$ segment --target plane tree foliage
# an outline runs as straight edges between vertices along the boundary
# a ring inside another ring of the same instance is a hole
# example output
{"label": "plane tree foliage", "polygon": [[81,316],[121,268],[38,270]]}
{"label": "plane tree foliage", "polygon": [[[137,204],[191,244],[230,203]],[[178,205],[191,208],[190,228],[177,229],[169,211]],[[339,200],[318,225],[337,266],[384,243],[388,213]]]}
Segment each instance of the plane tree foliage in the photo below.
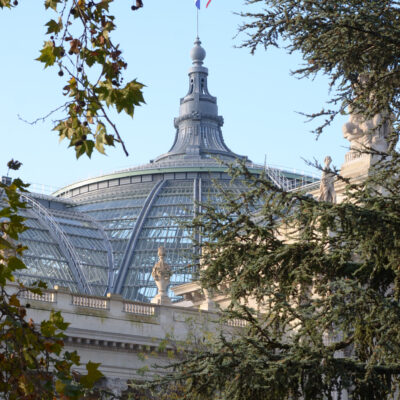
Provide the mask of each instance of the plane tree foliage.
{"label": "plane tree foliage", "polygon": [[[128,155],[123,139],[108,110],[113,107],[118,113],[123,112],[133,117],[135,108],[144,103],[142,89],[144,85],[135,80],[124,82],[124,70],[128,67],[119,44],[112,41],[112,33],[116,29],[115,16],[109,11],[114,0],[44,0],[44,8],[49,14],[45,41],[36,61],[43,63],[44,68],[52,67],[59,77],[66,80],[63,93],[66,99],[62,105],[49,112],[46,118],[61,110],[65,115],[55,122],[54,130],[74,148],[77,158],[85,154],[90,157],[94,150],[104,154],[106,147],[119,143]],[[29,303],[20,300],[29,291],[40,295],[47,285],[38,281],[28,287],[14,278],[15,272],[27,267],[22,260],[23,252],[28,249],[19,242],[20,234],[28,229],[19,211],[27,207],[19,193],[27,191],[28,186],[18,178],[6,183],[0,183],[0,397],[6,399],[47,400],[62,399],[66,400],[104,398],[116,399],[120,397],[105,389],[93,387],[102,376],[98,364],[89,361],[86,365],[87,372],[83,375],[75,371],[81,365],[78,353],[66,351],[64,347],[65,331],[68,326],[59,312],[51,313],[49,319],[39,322],[27,318]],[[179,399],[179,388],[174,386],[166,391],[139,391],[124,394],[121,398],[152,398]],[[18,0],[0,0],[0,9],[12,9],[19,6]],[[9,170],[18,170],[23,163],[12,160],[7,165]],[[144,6],[142,0],[136,0],[135,5],[125,5],[135,11]]]}
{"label": "plane tree foliage", "polygon": [[[112,42],[112,33],[116,29],[115,18],[109,10],[113,0],[88,1],[84,0],[45,0],[43,6],[49,15],[45,40],[37,58],[45,68],[50,67],[66,82],[63,91],[65,102],[50,112],[46,118],[61,110],[64,115],[55,122],[54,130],[74,148],[77,159],[84,154],[90,157],[94,149],[104,154],[106,146],[114,146],[117,141],[128,154],[117,127],[110,117],[110,108],[114,108],[118,113],[123,112],[133,117],[135,108],[144,103],[142,91],[143,84],[135,80],[124,82],[124,71],[127,67],[119,45]],[[26,191],[28,186],[19,179],[0,184],[0,397],[6,399],[46,400],[63,399],[102,398],[108,395],[100,390],[93,391],[93,384],[102,377],[98,364],[89,361],[86,365],[87,374],[76,373],[76,369],[81,365],[78,353],[66,351],[64,347],[65,330],[69,327],[59,312],[52,312],[48,320],[36,321],[27,318],[28,304],[19,300],[28,290],[40,295],[46,284],[39,282],[28,287],[14,279],[15,272],[26,267],[21,258],[26,247],[19,243],[20,234],[27,229],[19,211],[27,206],[20,198],[20,193]],[[12,9],[19,6],[18,0],[0,0],[0,10]],[[18,170],[22,163],[12,159],[7,165],[10,170]],[[143,6],[142,1],[137,1],[133,11]],[[14,287],[7,286],[8,282],[14,282]]]}
{"label": "plane tree foliage", "polygon": [[[117,141],[127,156],[128,154],[118,128],[110,116],[109,108],[113,108],[119,113],[123,112],[133,117],[135,108],[144,103],[142,89],[144,85],[136,80],[124,81],[124,70],[128,67],[119,44],[112,41],[112,34],[116,28],[115,17],[109,10],[114,0],[44,0],[44,6],[49,16],[45,41],[38,55],[37,61],[41,62],[45,68],[50,67],[66,82],[63,91],[65,102],[50,112],[45,118],[58,111],[62,111],[62,117],[55,121],[54,130],[59,134],[60,140],[67,140],[70,147],[74,148],[78,158],[84,154],[90,157],[94,149],[104,154],[106,146],[114,146]],[[17,0],[0,0],[0,9],[10,9],[20,6]]]}
{"label": "plane tree foliage", "polygon": [[[43,64],[44,68],[51,67],[65,83],[63,90],[65,102],[47,114],[46,119],[60,110],[64,115],[55,122],[54,130],[59,134],[60,140],[65,139],[75,151],[77,159],[84,154],[90,157],[94,150],[104,154],[106,147],[119,143],[127,155],[128,153],[117,127],[110,117],[110,108],[114,108],[118,113],[123,112],[133,117],[135,108],[144,103],[142,91],[143,84],[135,80],[124,81],[124,71],[127,67],[119,44],[112,42],[112,33],[116,29],[115,16],[109,11],[113,0],[88,1],[84,0],[45,0],[42,5],[50,17],[46,25],[46,39],[38,53],[37,61]],[[86,364],[87,374],[78,374],[75,369],[80,366],[79,354],[64,350],[65,331],[68,326],[59,312],[51,313],[49,319],[39,322],[27,318],[27,305],[19,299],[28,291],[40,294],[45,286],[41,281],[29,287],[14,279],[15,271],[26,268],[21,258],[26,247],[19,243],[19,236],[27,228],[19,211],[27,206],[20,198],[20,193],[26,191],[28,186],[19,179],[0,184],[0,398],[38,400],[97,398],[108,395],[100,390],[92,391],[94,383],[102,377],[98,364],[90,362]],[[20,6],[18,0],[0,0],[0,7],[3,11]],[[22,163],[12,159],[7,165],[10,170],[18,170]],[[142,1],[137,1],[133,11],[143,6]],[[12,289],[6,284],[10,282],[16,283]]]}

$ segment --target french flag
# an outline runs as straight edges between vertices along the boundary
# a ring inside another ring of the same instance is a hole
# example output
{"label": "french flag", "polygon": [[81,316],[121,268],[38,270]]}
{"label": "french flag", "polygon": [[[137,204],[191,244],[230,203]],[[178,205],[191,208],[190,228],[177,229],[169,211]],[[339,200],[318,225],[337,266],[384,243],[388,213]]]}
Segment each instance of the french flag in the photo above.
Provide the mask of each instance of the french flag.
{"label": "french flag", "polygon": [[[200,9],[200,1],[202,0],[195,0],[195,4],[198,9]],[[207,5],[206,3],[206,8],[208,7],[211,2],[211,0],[208,0]]]}

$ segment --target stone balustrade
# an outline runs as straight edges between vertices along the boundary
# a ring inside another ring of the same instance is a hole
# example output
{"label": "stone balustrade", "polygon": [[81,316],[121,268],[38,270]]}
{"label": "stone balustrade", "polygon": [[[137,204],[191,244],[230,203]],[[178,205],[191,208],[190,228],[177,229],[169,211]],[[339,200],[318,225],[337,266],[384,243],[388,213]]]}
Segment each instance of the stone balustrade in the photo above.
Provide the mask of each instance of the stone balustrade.
{"label": "stone balustrade", "polygon": [[155,306],[150,304],[146,304],[134,302],[124,302],[124,310],[125,312],[139,315],[146,315],[151,316],[155,315]]}
{"label": "stone balustrade", "polygon": [[25,291],[21,293],[21,297],[24,299],[31,300],[46,302],[53,303],[56,301],[56,296],[55,292],[46,292],[40,295],[29,291]]}
{"label": "stone balustrade", "polygon": [[[51,311],[60,311],[65,321],[70,324],[66,332],[65,347],[68,351],[77,350],[83,365],[89,360],[101,363],[101,370],[108,380],[121,382],[122,387],[128,379],[144,379],[139,370],[148,369],[150,375],[156,372],[152,366],[156,364],[161,365],[172,362],[171,353],[178,357],[177,348],[184,348],[188,338],[198,337],[199,341],[222,329],[230,331],[244,325],[239,321],[234,321],[228,325],[221,326],[215,313],[171,305],[162,305],[127,301],[118,295],[110,295],[106,297],[92,296],[72,293],[63,287],[51,290],[46,290],[40,295],[27,291],[22,292],[20,296],[21,303],[31,305],[27,310],[27,319],[32,318],[36,325],[48,318]],[[17,286],[9,285],[9,292],[18,290]]]}
{"label": "stone balustrade", "polygon": [[73,294],[72,297],[72,304],[76,306],[93,308],[98,309],[109,309],[109,301],[110,300],[97,297],[88,296],[84,295],[77,295]]}
{"label": "stone balustrade", "polygon": [[237,318],[235,318],[227,321],[227,325],[233,327],[239,327],[243,328],[247,326],[248,324],[249,323],[245,320]]}

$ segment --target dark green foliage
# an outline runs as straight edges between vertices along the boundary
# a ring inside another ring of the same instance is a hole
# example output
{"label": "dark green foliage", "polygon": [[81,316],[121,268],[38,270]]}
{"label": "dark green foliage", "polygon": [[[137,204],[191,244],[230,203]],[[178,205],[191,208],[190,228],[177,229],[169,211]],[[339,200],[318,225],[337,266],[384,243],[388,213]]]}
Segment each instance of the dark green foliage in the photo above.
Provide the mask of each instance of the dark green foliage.
{"label": "dark green foliage", "polygon": [[203,214],[195,220],[193,228],[203,233],[203,264],[208,266],[201,274],[202,285],[216,292],[222,291],[232,301],[225,318],[242,318],[248,324],[241,334],[216,338],[207,351],[196,353],[174,367],[174,371],[163,380],[167,382],[176,380],[185,386],[186,399],[255,400],[333,399],[346,393],[354,400],[398,398],[400,371],[400,166],[400,156],[395,150],[398,134],[400,81],[399,60],[400,4],[396,1],[322,0],[247,0],[248,5],[265,6],[261,11],[243,13],[245,23],[241,30],[249,35],[244,45],[254,52],[258,45],[284,47],[290,52],[300,51],[305,63],[293,73],[301,77],[312,77],[319,72],[328,76],[333,95],[329,102],[335,108],[311,115],[328,117],[316,131],[319,135],[337,114],[353,110],[365,121],[380,113],[384,125],[390,119],[394,128],[387,155],[366,147],[359,150],[382,158],[361,184],[339,178],[346,187],[346,198],[339,204],[320,202],[299,192],[285,193],[266,179],[253,178],[244,168],[231,170],[234,176],[244,176],[252,183],[249,191],[236,198],[225,192],[224,210],[203,205]]}
{"label": "dark green foliage", "polygon": [[245,175],[252,183],[249,191],[235,198],[227,192],[223,211],[204,205],[204,215],[195,220],[194,226],[208,238],[203,244],[203,264],[209,266],[202,273],[202,285],[219,293],[222,287],[232,301],[225,318],[240,318],[247,321],[247,328],[231,337],[227,334],[215,339],[208,350],[194,354],[175,366],[176,371],[164,380],[177,380],[186,387],[186,399],[215,399],[245,400],[334,399],[334,393],[348,392],[351,399],[389,399],[394,392],[400,375],[400,268],[400,224],[399,157],[393,154],[393,159],[376,168],[375,173],[360,185],[348,184],[347,199],[340,204],[319,202],[298,192],[285,193],[263,178],[255,178],[244,170],[232,170],[236,175]]}
{"label": "dark green foliage", "polygon": [[370,117],[382,111],[389,111],[394,114],[397,128],[398,115],[400,108],[400,72],[399,68],[400,54],[400,2],[391,0],[246,0],[248,5],[257,7],[257,11],[242,12],[246,22],[240,29],[249,35],[243,45],[254,52],[258,46],[271,47],[285,47],[290,53],[300,52],[305,63],[292,72],[299,77],[312,77],[320,72],[328,77],[332,89],[331,108],[312,115],[312,117],[323,115],[327,117],[324,123],[315,131],[319,133],[339,113],[344,113],[348,104]]}

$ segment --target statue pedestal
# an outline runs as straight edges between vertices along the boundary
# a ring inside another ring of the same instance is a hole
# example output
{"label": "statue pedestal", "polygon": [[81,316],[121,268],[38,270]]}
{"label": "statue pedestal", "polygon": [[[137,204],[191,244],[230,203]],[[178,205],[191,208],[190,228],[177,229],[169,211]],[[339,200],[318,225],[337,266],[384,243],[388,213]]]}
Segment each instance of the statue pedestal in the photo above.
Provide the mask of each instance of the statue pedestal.
{"label": "statue pedestal", "polygon": [[346,178],[351,178],[355,179],[367,175],[372,165],[372,158],[371,154],[363,153],[360,154],[350,151],[345,155],[345,161],[342,165],[340,172],[340,175]]}
{"label": "statue pedestal", "polygon": [[211,300],[206,300],[206,301],[202,303],[199,307],[200,310],[214,312],[219,311],[218,307],[217,307],[215,302]]}
{"label": "statue pedestal", "polygon": [[153,298],[152,297],[151,302],[152,304],[163,305],[172,305],[172,303],[168,295],[164,294],[158,294]]}
{"label": "statue pedestal", "polygon": [[218,311],[218,309],[215,302],[212,299],[212,295],[208,289],[203,288],[203,292],[205,296],[205,301],[200,305],[199,309],[212,312]]}
{"label": "statue pedestal", "polygon": [[[344,178],[350,179],[350,182],[355,184],[360,183],[367,177],[370,171],[372,164],[372,156],[369,154],[361,154],[350,151],[345,155],[345,161],[342,165],[340,171],[340,175]],[[342,202],[345,198],[345,189],[347,185],[343,180],[337,180],[335,183],[335,190],[337,194],[337,199],[338,203]]]}

